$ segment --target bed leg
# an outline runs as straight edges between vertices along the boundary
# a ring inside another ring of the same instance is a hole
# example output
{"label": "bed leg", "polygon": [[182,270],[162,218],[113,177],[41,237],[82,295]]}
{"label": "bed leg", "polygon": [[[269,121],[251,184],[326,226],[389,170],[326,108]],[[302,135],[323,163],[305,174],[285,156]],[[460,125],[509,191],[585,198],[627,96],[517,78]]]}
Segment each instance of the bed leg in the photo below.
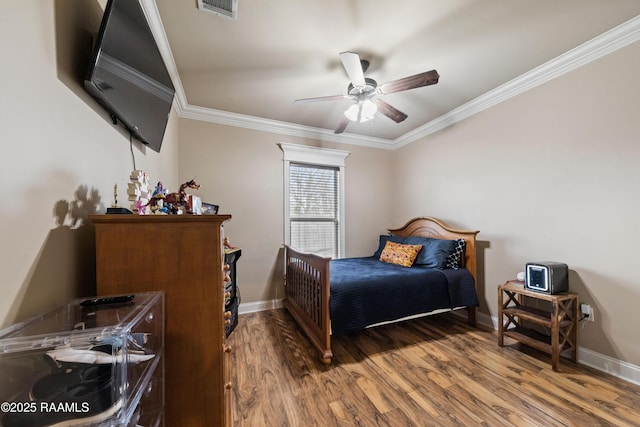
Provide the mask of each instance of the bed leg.
{"label": "bed leg", "polygon": [[326,365],[330,365],[332,360],[333,355],[331,351],[326,352],[320,356],[320,362]]}
{"label": "bed leg", "polygon": [[476,312],[477,307],[467,307],[468,317],[467,322],[470,326],[477,327]]}

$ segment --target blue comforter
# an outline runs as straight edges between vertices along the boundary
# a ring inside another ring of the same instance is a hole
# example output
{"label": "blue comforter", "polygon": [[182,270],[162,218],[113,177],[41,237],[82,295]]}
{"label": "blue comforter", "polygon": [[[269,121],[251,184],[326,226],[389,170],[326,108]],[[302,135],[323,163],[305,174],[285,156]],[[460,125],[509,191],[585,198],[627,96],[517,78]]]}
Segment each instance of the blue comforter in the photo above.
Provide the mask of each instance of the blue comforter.
{"label": "blue comforter", "polygon": [[348,258],[330,260],[330,305],[332,333],[335,335],[358,331],[377,323],[394,320],[439,309],[479,305],[473,278],[467,269],[438,269],[415,266],[409,268],[383,262],[374,257]]}

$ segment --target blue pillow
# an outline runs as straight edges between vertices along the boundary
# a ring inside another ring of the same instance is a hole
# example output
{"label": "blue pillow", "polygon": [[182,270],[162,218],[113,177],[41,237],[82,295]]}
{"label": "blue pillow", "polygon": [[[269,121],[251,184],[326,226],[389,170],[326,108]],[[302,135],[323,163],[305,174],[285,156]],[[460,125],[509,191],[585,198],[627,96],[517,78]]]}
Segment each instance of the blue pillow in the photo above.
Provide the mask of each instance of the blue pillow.
{"label": "blue pillow", "polygon": [[403,243],[403,242],[405,238],[404,237],[396,236],[384,235],[380,235],[379,240],[379,246],[377,250],[374,254],[373,257],[377,258],[379,259],[385,246],[387,241],[391,241],[395,243]]}
{"label": "blue pillow", "polygon": [[447,259],[454,250],[457,242],[453,240],[445,240],[413,236],[405,237],[403,244],[418,244],[423,246],[416,259],[413,265],[421,265],[425,267],[444,269],[446,266]]}

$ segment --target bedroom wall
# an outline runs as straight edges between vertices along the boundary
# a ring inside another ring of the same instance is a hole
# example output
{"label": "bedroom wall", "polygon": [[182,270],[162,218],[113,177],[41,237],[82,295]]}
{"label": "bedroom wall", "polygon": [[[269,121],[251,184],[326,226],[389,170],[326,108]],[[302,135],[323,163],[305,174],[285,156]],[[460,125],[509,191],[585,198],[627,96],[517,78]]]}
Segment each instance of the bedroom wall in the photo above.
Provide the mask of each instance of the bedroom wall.
{"label": "bedroom wall", "polygon": [[[82,77],[87,63],[92,33],[96,33],[103,13],[97,2],[84,0],[1,0],[0,5],[0,51],[4,59],[0,68],[0,156],[0,194],[3,200],[0,204],[0,269],[0,327],[6,326],[70,298],[91,295],[95,292],[95,266],[93,229],[85,219],[89,213],[100,212],[112,204],[114,184],[118,184],[120,205],[126,205],[126,187],[133,165],[128,136],[122,128],[113,126],[107,114],[82,88]],[[137,167],[146,171],[154,178],[160,177],[174,188],[178,185],[177,156],[178,118],[172,113],[161,154],[146,150],[136,142],[133,149]]]}
{"label": "bedroom wall", "polygon": [[351,151],[345,162],[346,222],[346,256],[367,256],[373,254],[377,246],[378,235],[386,232],[386,228],[397,225],[391,223],[391,207],[387,201],[392,189],[391,164],[391,151],[318,141],[185,119],[180,120],[180,180],[195,178],[202,187],[196,192],[203,200],[220,206],[220,213],[230,213],[233,217],[225,226],[225,232],[234,245],[242,248],[242,256],[238,263],[237,275],[243,303],[269,303],[273,300],[283,298],[282,246],[283,242],[283,155],[277,143],[284,142]]}
{"label": "bedroom wall", "polygon": [[639,216],[640,208],[640,169],[637,165],[640,157],[640,87],[636,78],[640,73],[640,43],[635,43],[546,84],[394,152],[394,176],[398,178],[393,195],[394,220],[398,221],[408,216],[428,214],[441,218],[455,226],[480,230],[479,262],[482,312],[497,316],[497,286],[522,271],[527,261],[565,261],[570,267],[570,288],[595,309],[595,323],[584,323],[579,331],[579,346],[639,366],[640,348],[636,327],[640,288],[635,258],[640,234]]}

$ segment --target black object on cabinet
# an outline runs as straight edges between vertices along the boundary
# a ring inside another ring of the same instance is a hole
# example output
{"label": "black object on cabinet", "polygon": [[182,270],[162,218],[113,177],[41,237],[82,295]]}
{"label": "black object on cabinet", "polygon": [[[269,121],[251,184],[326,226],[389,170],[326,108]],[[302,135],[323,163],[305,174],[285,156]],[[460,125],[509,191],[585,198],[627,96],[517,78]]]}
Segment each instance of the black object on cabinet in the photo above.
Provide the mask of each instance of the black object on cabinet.
{"label": "black object on cabinet", "polygon": [[238,321],[238,308],[240,301],[240,295],[237,284],[236,277],[236,264],[242,253],[240,248],[230,250],[225,248],[224,260],[225,264],[229,265],[229,275],[231,279],[230,282],[225,285],[225,297],[225,306],[225,310],[231,312],[230,323],[226,324],[225,329],[227,338],[237,325]]}

